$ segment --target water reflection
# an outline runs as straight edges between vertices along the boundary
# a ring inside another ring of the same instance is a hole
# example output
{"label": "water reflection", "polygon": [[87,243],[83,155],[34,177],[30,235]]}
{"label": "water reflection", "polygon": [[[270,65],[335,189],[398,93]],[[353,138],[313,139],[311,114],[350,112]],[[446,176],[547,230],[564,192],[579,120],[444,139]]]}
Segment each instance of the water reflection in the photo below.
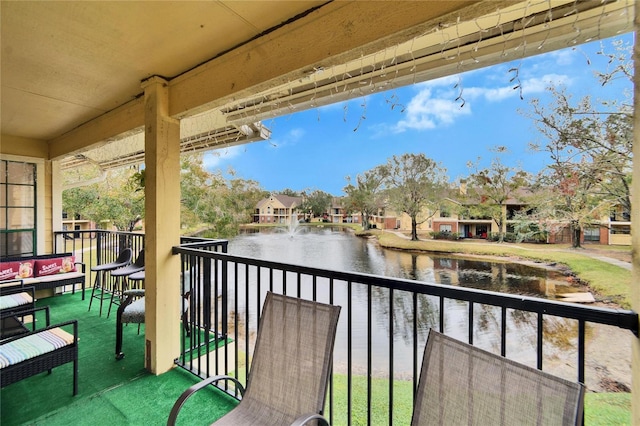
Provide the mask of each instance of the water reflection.
{"label": "water reflection", "polygon": [[[428,255],[381,249],[374,241],[355,237],[344,229],[327,226],[323,228],[300,227],[294,236],[271,229],[245,233],[230,241],[229,252],[233,254],[324,269],[357,272],[469,287],[487,290],[552,298],[558,293],[573,291],[560,274],[524,265]],[[318,300],[343,306],[335,348],[335,368],[344,368],[349,353],[348,342],[351,338],[351,370],[357,374],[367,372],[369,345],[372,349],[371,367],[374,375],[384,375],[392,367],[396,378],[411,377],[414,367],[415,335],[420,356],[429,328],[439,328],[440,310],[444,311],[444,325],[446,334],[467,341],[469,332],[469,303],[446,299],[441,308],[439,298],[418,294],[415,301],[412,293],[376,287],[372,288],[358,283],[332,282],[333,292],[329,291],[330,281],[321,277],[315,282]],[[238,303],[245,301],[245,292],[250,291],[250,307],[236,306],[241,325],[249,321],[253,330],[257,321],[256,283],[260,283],[261,299],[271,284],[278,293],[286,289],[288,294],[296,294],[299,284],[303,297],[311,298],[314,284],[311,277],[274,272],[272,276],[265,271],[248,269],[240,268],[230,282],[243,283],[236,289],[231,289],[231,294],[238,292]],[[531,366],[536,365],[536,343],[537,315],[508,309],[506,318],[507,328],[507,356]],[[500,352],[501,309],[492,306],[473,304],[473,344],[496,353]],[[545,322],[545,358],[554,357],[569,347],[574,347],[577,325],[571,320],[548,318]],[[237,272],[230,267],[232,276]]]}
{"label": "water reflection", "polygon": [[558,294],[576,291],[561,273],[516,263],[495,262],[382,249],[371,239],[353,237],[351,231],[338,227],[327,226],[322,228],[299,226],[293,238],[286,228],[264,228],[248,230],[229,242],[229,253],[269,260],[334,270],[358,272],[487,290],[538,297],[553,298]]}

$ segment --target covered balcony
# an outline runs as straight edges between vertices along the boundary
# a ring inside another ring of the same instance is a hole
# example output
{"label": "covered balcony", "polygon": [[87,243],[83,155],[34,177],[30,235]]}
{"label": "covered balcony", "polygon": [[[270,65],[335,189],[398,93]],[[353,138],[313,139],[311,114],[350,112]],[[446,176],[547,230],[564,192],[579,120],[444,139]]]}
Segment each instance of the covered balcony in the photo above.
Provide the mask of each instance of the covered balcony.
{"label": "covered balcony", "polygon": [[[2,84],[1,161],[33,165],[32,201],[3,207],[2,253],[37,254],[83,250],[63,237],[61,221],[62,170],[88,163],[106,169],[144,163],[146,172],[145,201],[145,320],[143,345],[130,351],[127,357],[139,360],[147,371],[160,377],[185,369],[201,377],[224,371],[247,378],[242,358],[251,356],[251,339],[263,295],[267,289],[300,297],[345,303],[327,411],[335,424],[350,424],[361,409],[366,423],[373,423],[375,406],[385,406],[384,424],[405,424],[404,419],[395,419],[394,406],[411,403],[422,344],[418,313],[425,304],[433,305],[438,329],[447,331],[446,304],[465,303],[469,311],[466,340],[473,342],[476,336],[476,312],[488,305],[499,325],[494,334],[501,354],[509,356],[509,318],[520,311],[536,326],[537,342],[534,366],[544,369],[545,323],[547,315],[570,321],[575,332],[575,380],[585,381],[586,332],[591,325],[625,329],[633,350],[632,395],[640,395],[640,346],[637,313],[640,309],[639,233],[634,229],[632,311],[616,311],[480,292],[416,282],[247,259],[225,253],[223,241],[181,241],[179,214],[179,159],[182,152],[217,149],[268,138],[269,132],[259,120],[452,74],[636,30],[636,2],[512,1],[360,2],[316,1],[300,2],[1,2]],[[389,355],[382,376],[386,376],[383,395],[377,400],[372,371],[379,368],[369,355],[373,341],[354,347],[352,326],[355,313],[367,319],[367,330],[376,330],[373,304],[355,305],[353,293],[384,293],[387,298]],[[180,284],[192,270],[197,270],[190,304],[192,326],[209,335],[195,351],[187,351],[179,316],[165,313],[181,311]],[[396,389],[393,335],[403,332],[414,344],[408,393]],[[632,424],[640,424],[640,406],[633,397]],[[117,365],[106,342],[104,365]],[[634,164],[634,182],[640,181],[640,165]],[[91,408],[76,412],[91,421]],[[631,224],[638,224],[638,212],[631,213]],[[638,186],[634,184],[633,199],[640,198]],[[640,140],[640,126],[635,126],[635,140]],[[88,265],[105,259],[82,259]],[[7,167],[3,176],[11,183]]]}

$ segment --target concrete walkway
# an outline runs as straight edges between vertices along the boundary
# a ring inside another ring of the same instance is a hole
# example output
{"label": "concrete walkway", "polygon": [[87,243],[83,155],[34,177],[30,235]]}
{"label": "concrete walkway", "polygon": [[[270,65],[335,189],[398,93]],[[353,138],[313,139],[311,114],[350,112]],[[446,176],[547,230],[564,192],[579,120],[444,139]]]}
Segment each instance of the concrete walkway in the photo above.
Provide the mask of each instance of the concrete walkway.
{"label": "concrete walkway", "polygon": [[624,261],[605,256],[588,253],[584,252],[586,253],[579,253],[604,262],[606,262],[615,265],[628,270],[632,270],[632,264],[629,262]]}

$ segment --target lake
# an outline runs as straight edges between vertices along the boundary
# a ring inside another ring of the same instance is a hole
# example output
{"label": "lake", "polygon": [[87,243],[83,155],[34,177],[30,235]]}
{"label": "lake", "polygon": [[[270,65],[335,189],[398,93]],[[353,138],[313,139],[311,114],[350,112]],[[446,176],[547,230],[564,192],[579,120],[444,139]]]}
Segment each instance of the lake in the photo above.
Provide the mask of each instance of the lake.
{"label": "lake", "polygon": [[[556,294],[576,291],[561,273],[527,265],[383,249],[372,239],[355,237],[352,230],[328,225],[324,227],[298,226],[294,228],[259,228],[247,230],[229,241],[229,253],[260,259],[326,269],[371,274],[545,298],[555,298]],[[371,292],[372,304],[372,323],[370,331],[367,312],[369,293],[366,286],[357,284],[352,286],[352,355],[354,372],[365,372],[368,347],[367,334],[371,334],[373,371],[382,374],[389,369],[389,334],[393,335],[394,378],[410,377],[413,359],[413,301],[410,293],[399,291],[393,293],[393,321],[389,321],[389,289],[376,288]],[[531,366],[536,365],[536,339],[537,317],[530,313],[509,310],[507,314],[507,356]],[[501,310],[487,305],[475,305],[474,326],[474,344],[497,353],[500,349]],[[553,358],[570,348],[575,340],[577,324],[572,320],[545,318],[544,359]],[[466,341],[468,333],[468,303],[446,299],[444,304],[445,318],[445,333]],[[438,328],[439,298],[419,294],[417,318],[419,344],[424,344],[429,327]],[[335,304],[343,305],[336,345],[336,369],[343,367],[340,360],[346,359],[346,307],[347,294],[346,283],[336,283],[333,295]],[[318,300],[328,300],[328,290],[319,285]],[[310,293],[310,283],[303,283],[303,294],[306,298]],[[242,319],[245,307],[240,305],[237,312]],[[553,339],[547,339],[549,333],[553,333]],[[251,312],[257,308],[250,306]]]}

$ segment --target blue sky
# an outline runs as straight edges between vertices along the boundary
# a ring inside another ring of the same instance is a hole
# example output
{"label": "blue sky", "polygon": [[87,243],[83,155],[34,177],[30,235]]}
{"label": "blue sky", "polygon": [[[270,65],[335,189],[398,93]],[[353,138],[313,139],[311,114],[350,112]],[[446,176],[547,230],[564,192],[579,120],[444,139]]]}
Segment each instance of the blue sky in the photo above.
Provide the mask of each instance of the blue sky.
{"label": "blue sky", "polygon": [[[533,121],[517,111],[531,111],[530,101],[538,97],[545,106],[549,99],[544,90],[551,83],[564,85],[576,101],[589,94],[594,105],[601,99],[623,99],[623,91],[632,87],[621,80],[603,88],[594,76],[594,71],[607,72],[607,57],[595,54],[604,47],[605,51],[613,53],[610,38],[529,58],[392,90],[353,100],[263,121],[272,132],[271,140],[219,150],[205,155],[206,168],[225,172],[231,167],[239,178],[256,180],[266,190],[276,192],[287,187],[297,191],[318,189],[337,196],[342,195],[347,176],[353,177],[386,162],[388,158],[405,153],[422,153],[440,163],[446,170],[451,181],[470,175],[469,162],[479,162],[480,167],[488,167],[492,158],[498,155],[503,163],[535,173],[543,168],[547,160],[545,154],[532,152],[528,147],[530,142],[542,142],[542,135],[535,130]],[[520,91],[514,89],[512,68],[518,68],[524,101],[520,99]],[[495,146],[508,146],[508,153],[500,154],[490,151]],[[631,43],[632,35],[617,37]],[[461,88],[463,101],[457,99]]]}

